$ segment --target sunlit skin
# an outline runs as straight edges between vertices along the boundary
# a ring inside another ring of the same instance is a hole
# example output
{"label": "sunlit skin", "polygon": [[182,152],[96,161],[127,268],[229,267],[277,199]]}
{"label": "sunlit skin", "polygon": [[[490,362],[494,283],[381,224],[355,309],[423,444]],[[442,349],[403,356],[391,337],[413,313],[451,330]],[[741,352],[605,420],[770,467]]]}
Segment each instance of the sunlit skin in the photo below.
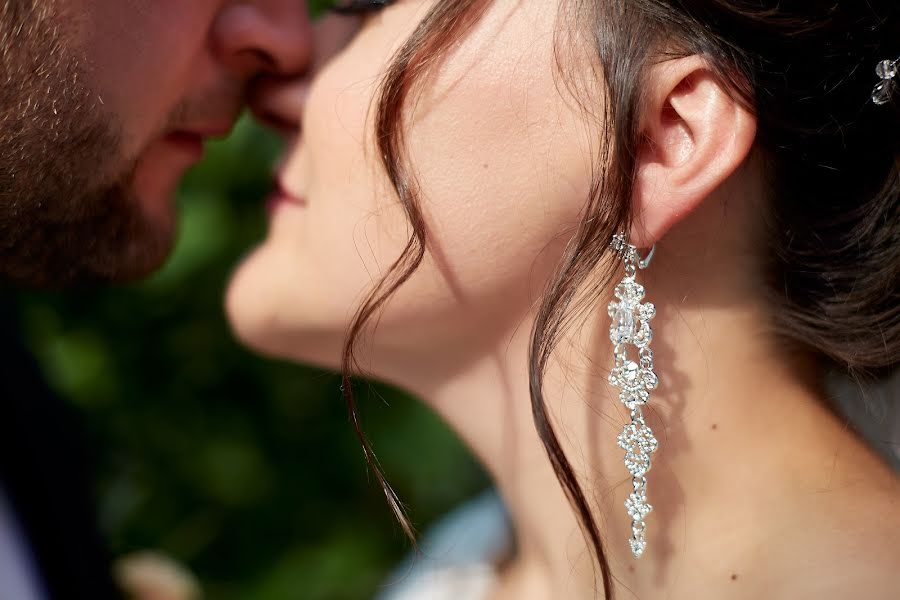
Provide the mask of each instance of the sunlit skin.
{"label": "sunlit skin", "polygon": [[[877,456],[825,408],[823,393],[814,382],[812,357],[788,353],[771,334],[760,278],[762,209],[767,201],[761,162],[754,150],[756,120],[727,94],[702,59],[689,57],[653,67],[641,122],[646,141],[640,156],[632,242],[645,248],[657,243],[655,262],[638,275],[659,311],[653,322],[655,363],[661,381],[647,418],[660,441],[649,483],[648,553],[635,562],[627,546],[630,522],[622,505],[632,486],[615,439],[628,416],[605,379],[612,361],[605,293],[579,324],[566,330],[545,380],[546,399],[564,447],[595,505],[619,598],[890,598],[899,559],[893,544],[900,530],[897,478]],[[520,546],[492,599],[595,598],[591,554],[533,428],[526,358],[536,302],[580,216],[591,178],[591,145],[602,125],[589,120],[556,77],[553,45],[558,3],[497,0],[477,27],[447,56],[435,79],[409,111],[407,136],[433,244],[423,266],[388,304],[374,333],[359,345],[360,362],[371,374],[414,393],[449,422],[488,468],[511,511]],[[427,11],[432,2],[407,0],[370,17],[352,40],[309,80],[266,84],[256,98],[255,110],[278,121],[293,139],[278,171],[282,191],[272,200],[268,236],[237,269],[227,297],[228,314],[239,339],[263,353],[335,369],[350,319],[362,298],[399,253],[410,231],[372,146],[373,100],[389,58]],[[578,48],[563,57],[580,69]]]}

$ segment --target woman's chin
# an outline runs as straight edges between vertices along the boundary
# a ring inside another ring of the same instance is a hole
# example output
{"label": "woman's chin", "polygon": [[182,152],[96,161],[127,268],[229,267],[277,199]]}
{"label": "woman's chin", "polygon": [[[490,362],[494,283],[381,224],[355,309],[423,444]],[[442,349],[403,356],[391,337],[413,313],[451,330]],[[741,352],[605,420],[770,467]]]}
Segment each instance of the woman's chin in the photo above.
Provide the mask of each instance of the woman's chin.
{"label": "woman's chin", "polygon": [[309,315],[296,300],[292,300],[279,282],[284,280],[277,277],[267,276],[267,271],[255,261],[256,256],[252,255],[237,268],[232,277],[225,296],[225,312],[233,334],[241,344],[262,355],[329,369],[339,369],[342,344],[342,334],[333,328],[325,328],[309,322]]}
{"label": "woman's chin", "polygon": [[271,356],[281,357],[284,349],[281,344],[277,343],[277,324],[266,302],[258,295],[254,298],[249,283],[244,283],[242,267],[232,277],[225,296],[225,313],[233,334],[241,344],[259,353]]}

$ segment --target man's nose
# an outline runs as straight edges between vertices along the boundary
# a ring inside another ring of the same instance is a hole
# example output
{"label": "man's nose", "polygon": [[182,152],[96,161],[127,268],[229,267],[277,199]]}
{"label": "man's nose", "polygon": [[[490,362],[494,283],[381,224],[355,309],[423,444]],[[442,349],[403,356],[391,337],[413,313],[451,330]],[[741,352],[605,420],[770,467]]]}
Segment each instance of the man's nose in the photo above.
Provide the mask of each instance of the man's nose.
{"label": "man's nose", "polygon": [[263,73],[290,76],[300,74],[308,68],[312,53],[312,30],[306,0],[241,0],[229,4],[219,15],[213,27],[213,48],[218,57],[228,68],[248,78]]}

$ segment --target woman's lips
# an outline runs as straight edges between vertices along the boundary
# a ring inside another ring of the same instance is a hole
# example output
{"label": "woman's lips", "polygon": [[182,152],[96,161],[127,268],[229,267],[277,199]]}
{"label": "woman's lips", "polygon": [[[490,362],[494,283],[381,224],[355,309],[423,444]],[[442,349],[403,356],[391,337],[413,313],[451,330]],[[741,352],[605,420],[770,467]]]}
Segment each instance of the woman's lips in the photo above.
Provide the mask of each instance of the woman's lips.
{"label": "woman's lips", "polygon": [[283,206],[288,205],[300,207],[306,206],[306,200],[287,191],[283,185],[277,182],[267,201],[267,211],[271,214]]}

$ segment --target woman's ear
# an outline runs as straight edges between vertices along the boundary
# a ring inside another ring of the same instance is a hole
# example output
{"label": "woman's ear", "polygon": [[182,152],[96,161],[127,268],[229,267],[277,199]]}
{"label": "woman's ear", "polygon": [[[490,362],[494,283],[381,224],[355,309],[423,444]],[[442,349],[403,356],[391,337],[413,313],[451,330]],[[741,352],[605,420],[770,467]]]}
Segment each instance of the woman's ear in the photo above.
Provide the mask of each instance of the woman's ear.
{"label": "woman's ear", "polygon": [[633,201],[635,218],[630,241],[639,247],[649,247],[661,238],[671,227],[693,211],[736,171],[749,155],[756,136],[756,117],[732,97],[714,75],[703,57],[692,56],[665,61],[651,68],[648,79],[649,92],[645,98],[641,123],[641,136],[637,164],[637,175]]}

